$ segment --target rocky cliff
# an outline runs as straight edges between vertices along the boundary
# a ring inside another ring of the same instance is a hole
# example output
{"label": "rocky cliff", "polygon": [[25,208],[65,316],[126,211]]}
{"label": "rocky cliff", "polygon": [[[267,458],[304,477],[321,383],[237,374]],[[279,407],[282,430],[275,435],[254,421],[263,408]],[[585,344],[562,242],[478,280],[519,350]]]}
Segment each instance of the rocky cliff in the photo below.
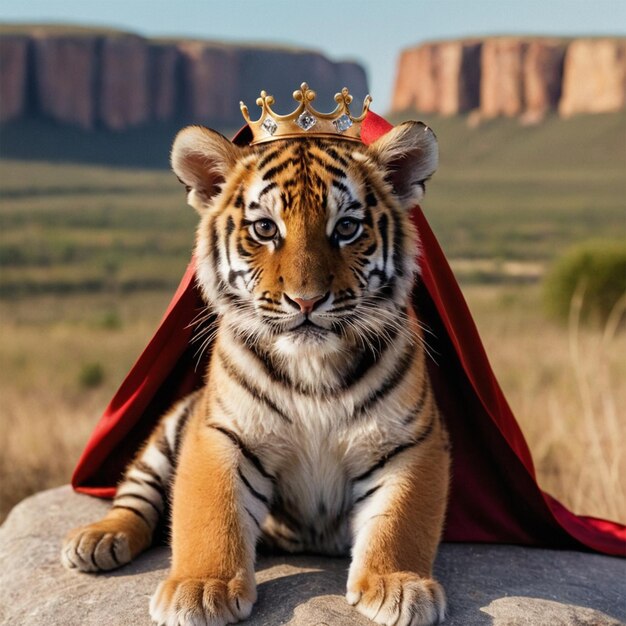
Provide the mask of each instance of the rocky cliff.
{"label": "rocky cliff", "polygon": [[563,117],[576,114],[618,111],[626,106],[626,38],[580,39],[570,40],[551,38],[494,37],[490,38],[428,43],[402,51],[399,63],[392,107],[394,111],[413,109],[426,113],[446,115],[474,111],[482,118],[521,116],[527,122],[539,121],[548,111],[558,111]]}
{"label": "rocky cliff", "polygon": [[480,80],[480,58],[482,43],[477,41],[458,41],[424,45],[403,51],[401,55],[392,105],[393,110],[415,109],[427,113],[455,114],[476,108],[479,102]]}
{"label": "rocky cliff", "polygon": [[575,40],[568,49],[563,76],[563,95],[559,103],[559,113],[566,117],[582,112],[596,113],[619,110],[626,106],[626,40],[598,39],[594,40]]}
{"label": "rocky cliff", "polygon": [[241,46],[194,40],[150,40],[131,34],[115,32],[107,33],[82,29],[65,32],[57,27],[23,27],[12,30],[5,27],[0,34],[0,123],[27,117],[41,117],[87,129],[104,128],[118,131],[155,122],[196,122],[238,126],[241,122],[238,101],[245,100],[252,110],[261,88],[273,94],[280,105],[290,108],[291,93],[304,79],[319,93],[320,108],[332,109],[334,92],[347,85],[356,98],[363,98],[367,92],[366,76],[362,67],[353,62],[333,62],[316,52],[285,48]]}

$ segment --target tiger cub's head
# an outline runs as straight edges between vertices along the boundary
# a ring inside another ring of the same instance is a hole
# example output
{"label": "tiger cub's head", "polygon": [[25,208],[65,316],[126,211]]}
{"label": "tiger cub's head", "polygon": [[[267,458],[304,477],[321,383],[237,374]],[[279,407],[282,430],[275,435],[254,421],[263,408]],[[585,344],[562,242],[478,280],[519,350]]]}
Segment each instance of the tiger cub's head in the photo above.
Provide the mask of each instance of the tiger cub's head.
{"label": "tiger cub's head", "polygon": [[422,198],[425,182],[436,169],[438,158],[437,141],[431,130],[419,122],[406,122],[368,146],[339,139],[313,138],[283,139],[251,147],[238,147],[216,132],[202,127],[188,127],[177,135],[172,152],[172,168],[188,189],[188,201],[201,215],[196,244],[197,279],[205,297],[226,322],[248,339],[270,342],[279,353],[342,353],[402,322],[416,270],[416,235],[409,218],[409,211]]}

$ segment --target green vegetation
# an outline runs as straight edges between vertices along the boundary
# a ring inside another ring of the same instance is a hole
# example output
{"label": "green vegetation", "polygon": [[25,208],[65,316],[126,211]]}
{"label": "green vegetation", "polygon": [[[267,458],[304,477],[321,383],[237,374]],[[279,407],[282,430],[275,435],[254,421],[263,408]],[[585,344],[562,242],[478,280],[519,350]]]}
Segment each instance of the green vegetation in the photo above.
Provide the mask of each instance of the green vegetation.
{"label": "green vegetation", "polygon": [[98,326],[104,329],[111,330],[118,330],[122,328],[122,321],[120,316],[118,312],[114,310],[110,310],[102,313],[98,321]]}
{"label": "green vegetation", "polygon": [[94,388],[100,386],[104,380],[105,376],[104,370],[102,366],[99,362],[94,362],[83,365],[79,373],[79,378],[78,378],[80,386],[86,389]]}
{"label": "green vegetation", "polygon": [[556,262],[546,278],[544,289],[544,302],[549,313],[564,321],[568,319],[572,303],[576,297],[581,297],[581,318],[585,321],[590,321],[604,325],[618,302],[626,296],[626,241],[593,241],[578,245],[567,251],[565,255]]}

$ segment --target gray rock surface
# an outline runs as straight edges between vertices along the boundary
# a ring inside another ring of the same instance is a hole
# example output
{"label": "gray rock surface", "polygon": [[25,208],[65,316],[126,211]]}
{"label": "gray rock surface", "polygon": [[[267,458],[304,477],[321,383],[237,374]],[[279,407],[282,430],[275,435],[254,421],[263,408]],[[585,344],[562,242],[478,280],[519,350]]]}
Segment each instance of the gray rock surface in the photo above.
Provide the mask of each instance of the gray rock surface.
{"label": "gray rock surface", "polygon": [[[170,550],[163,547],[152,549],[128,566],[107,574],[89,575],[64,570],[59,561],[60,541],[69,529],[97,519],[108,509],[108,502],[75,494],[66,486],[35,495],[16,506],[0,530],[0,623],[15,626],[149,626],[148,599],[159,581],[167,574]],[[449,610],[446,626],[496,625],[501,626],[617,625],[626,619],[626,561],[594,554],[475,544],[445,544],[441,547],[435,571],[448,592]],[[346,604],[343,598],[348,560],[308,556],[286,557],[262,557],[257,565],[259,599],[251,618],[245,622],[251,626],[320,626],[365,625],[371,623]]]}

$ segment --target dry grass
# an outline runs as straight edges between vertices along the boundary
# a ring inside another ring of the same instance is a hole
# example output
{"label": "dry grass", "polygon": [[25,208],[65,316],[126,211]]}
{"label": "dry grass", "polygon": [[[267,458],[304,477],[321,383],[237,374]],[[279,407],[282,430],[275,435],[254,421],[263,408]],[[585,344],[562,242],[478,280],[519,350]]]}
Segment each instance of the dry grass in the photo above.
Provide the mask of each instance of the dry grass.
{"label": "dry grass", "polygon": [[28,395],[2,392],[3,409],[0,442],[3,452],[0,462],[0,519],[4,518],[12,506],[22,499],[40,490],[68,482],[78,454],[84,445],[102,402],[93,397],[85,398],[85,403],[78,407],[62,401],[54,391],[49,389],[37,389]]}
{"label": "dry grass", "polygon": [[[574,310],[571,331],[544,320],[539,308],[540,296],[537,286],[469,286],[466,293],[499,380],[528,439],[536,463],[540,484],[576,512],[626,521],[626,498],[620,477],[626,476],[626,459],[622,434],[625,426],[626,388],[619,384],[626,376],[626,333],[617,333],[617,324],[611,322],[603,332],[578,327]],[[12,302],[0,301],[0,368],[5,374],[0,381],[0,450],[0,520],[17,501],[37,490],[66,483],[96,419],[156,327],[171,293],[136,293],[119,300],[103,295],[75,295],[62,298],[34,297]],[[81,369],[92,363],[100,363],[105,376],[100,386],[90,389],[81,384]]]}
{"label": "dry grass", "polygon": [[577,513],[626,522],[626,491],[623,478],[626,474],[626,453],[623,436],[626,429],[626,387],[622,384],[626,377],[626,333],[618,332],[619,320],[624,313],[624,302],[620,303],[604,329],[585,328],[579,324],[580,301],[574,302],[568,329],[545,320],[541,312],[538,287],[475,287],[467,288],[466,293],[494,369],[531,448],[540,485]]}
{"label": "dry grass", "polygon": [[[4,518],[12,506],[23,498],[39,490],[68,482],[74,466],[97,419],[132,364],[146,344],[157,324],[171,294],[135,294],[118,301],[109,296],[34,297],[10,302],[0,301],[0,389],[0,520]],[[84,370],[96,362],[103,370],[103,381],[95,388],[85,384]]]}

